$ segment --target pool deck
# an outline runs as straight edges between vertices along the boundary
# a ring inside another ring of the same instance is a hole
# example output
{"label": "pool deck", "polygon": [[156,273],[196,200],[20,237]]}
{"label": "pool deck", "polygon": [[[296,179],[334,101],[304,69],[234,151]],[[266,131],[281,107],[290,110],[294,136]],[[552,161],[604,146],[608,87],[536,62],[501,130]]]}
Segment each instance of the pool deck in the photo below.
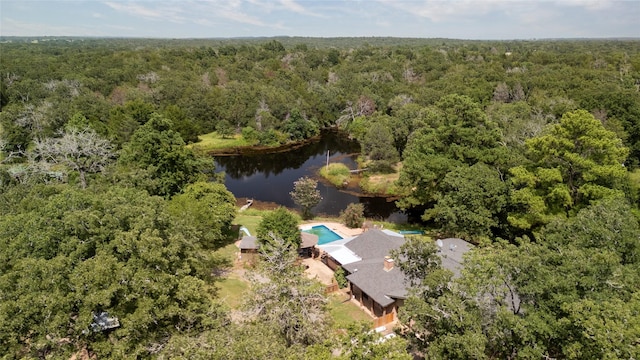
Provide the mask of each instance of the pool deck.
{"label": "pool deck", "polygon": [[299,228],[307,228],[315,226],[324,225],[328,228],[335,232],[343,238],[347,238],[354,237],[358,235],[362,234],[363,230],[362,228],[351,229],[340,223],[323,221],[319,221],[317,222],[309,222],[301,224]]}

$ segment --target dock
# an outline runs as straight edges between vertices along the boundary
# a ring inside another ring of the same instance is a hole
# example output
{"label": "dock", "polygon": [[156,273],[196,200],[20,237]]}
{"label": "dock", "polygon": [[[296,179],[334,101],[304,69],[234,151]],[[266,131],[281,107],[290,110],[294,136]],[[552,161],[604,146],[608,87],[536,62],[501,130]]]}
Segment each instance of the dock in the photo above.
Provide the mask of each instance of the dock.
{"label": "dock", "polygon": [[248,199],[246,204],[241,207],[239,211],[241,212],[247,209],[252,205],[254,200],[252,199]]}

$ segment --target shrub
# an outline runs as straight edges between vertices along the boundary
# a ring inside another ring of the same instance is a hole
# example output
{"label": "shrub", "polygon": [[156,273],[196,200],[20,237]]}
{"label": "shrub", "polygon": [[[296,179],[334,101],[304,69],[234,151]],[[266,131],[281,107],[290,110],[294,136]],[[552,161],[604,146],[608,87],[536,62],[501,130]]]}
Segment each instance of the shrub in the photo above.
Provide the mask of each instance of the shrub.
{"label": "shrub", "polygon": [[338,285],[341,289],[346,287],[348,285],[348,281],[346,277],[346,274],[344,270],[341,266],[338,266],[335,271],[334,274],[335,279]]}
{"label": "shrub", "polygon": [[360,203],[350,203],[344,211],[341,212],[340,216],[342,221],[344,225],[350,228],[356,228],[361,227],[364,221],[364,205]]}
{"label": "shrub", "polygon": [[254,143],[258,142],[260,134],[257,130],[251,127],[244,127],[242,130],[242,135],[245,140],[249,143]]}

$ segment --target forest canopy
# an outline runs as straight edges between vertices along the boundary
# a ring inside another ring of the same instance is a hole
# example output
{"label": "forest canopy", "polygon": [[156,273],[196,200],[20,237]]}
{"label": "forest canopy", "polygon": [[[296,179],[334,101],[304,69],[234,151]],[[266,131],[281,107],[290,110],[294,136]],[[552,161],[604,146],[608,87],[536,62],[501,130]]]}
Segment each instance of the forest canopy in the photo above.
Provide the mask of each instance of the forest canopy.
{"label": "forest canopy", "polygon": [[[47,38],[39,40],[1,37],[0,52],[0,352],[11,358],[68,358],[82,351],[99,357],[282,358],[409,358],[409,353],[434,358],[638,358],[640,333],[640,254],[638,216],[640,149],[640,44],[637,40],[473,41],[442,39],[348,38],[325,39],[297,38],[187,40]],[[280,274],[262,265],[253,300],[266,302],[269,308],[252,307],[251,321],[239,323],[220,302],[215,284],[226,265],[213,253],[234,241],[235,198],[213,173],[213,159],[192,146],[205,133],[265,148],[302,142],[336,127],[361,144],[361,161],[371,174],[396,174],[392,190],[399,207],[419,212],[429,235],[462,237],[477,245],[458,278],[440,268],[433,243],[411,239],[397,260],[416,285],[398,316],[406,334],[385,344],[357,325],[330,336],[322,288],[302,277],[293,249],[299,242],[298,219],[284,208],[265,216],[257,234],[259,241],[287,259]],[[312,299],[308,318],[278,316],[298,312],[306,303],[299,299]],[[276,292],[295,300],[291,308],[280,307]]]}

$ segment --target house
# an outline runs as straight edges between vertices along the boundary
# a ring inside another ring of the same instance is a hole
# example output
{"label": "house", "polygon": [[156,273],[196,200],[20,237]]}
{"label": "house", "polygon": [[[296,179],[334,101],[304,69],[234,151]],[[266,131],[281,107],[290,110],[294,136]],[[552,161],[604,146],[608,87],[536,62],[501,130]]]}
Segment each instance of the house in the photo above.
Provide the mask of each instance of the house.
{"label": "house", "polygon": [[[325,252],[324,262],[334,270],[340,265],[347,273],[347,278],[352,296],[359,304],[380,320],[377,324],[385,324],[396,320],[398,307],[402,305],[408,294],[407,282],[403,272],[393,262],[390,256],[391,251],[399,248],[405,241],[403,235],[388,230],[372,229],[356,237],[335,241],[328,244],[317,246]],[[437,241],[443,267],[452,271],[455,276],[459,276],[463,254],[471,249],[472,245],[461,239],[450,238]]]}

